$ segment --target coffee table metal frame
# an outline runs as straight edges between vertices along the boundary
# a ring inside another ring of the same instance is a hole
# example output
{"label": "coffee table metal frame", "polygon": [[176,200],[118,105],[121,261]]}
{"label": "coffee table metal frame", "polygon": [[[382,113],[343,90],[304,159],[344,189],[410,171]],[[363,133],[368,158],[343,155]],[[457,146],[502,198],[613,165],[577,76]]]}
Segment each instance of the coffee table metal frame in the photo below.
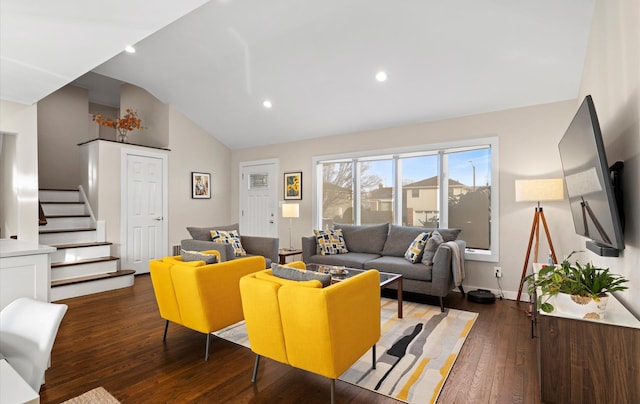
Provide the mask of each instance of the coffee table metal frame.
{"label": "coffee table metal frame", "polygon": [[[403,276],[400,274],[381,272],[379,270],[380,280],[380,288],[381,290],[395,283],[397,290],[397,299],[398,305],[397,312],[398,318],[403,318]],[[352,268],[348,267],[311,263],[306,265],[307,270],[328,273],[332,269],[339,268],[343,268],[347,270],[347,274],[343,276],[332,275],[332,282],[338,282],[352,277],[367,270]]]}

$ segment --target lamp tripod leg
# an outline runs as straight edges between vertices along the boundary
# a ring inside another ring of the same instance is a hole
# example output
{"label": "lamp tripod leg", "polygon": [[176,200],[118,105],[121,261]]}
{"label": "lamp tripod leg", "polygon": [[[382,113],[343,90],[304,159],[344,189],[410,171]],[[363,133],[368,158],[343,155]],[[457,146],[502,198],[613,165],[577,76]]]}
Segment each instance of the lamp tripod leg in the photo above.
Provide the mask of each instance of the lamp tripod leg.
{"label": "lamp tripod leg", "polygon": [[522,292],[524,280],[526,276],[531,251],[534,237],[539,227],[539,212],[537,207],[536,207],[531,229],[525,260],[522,271],[519,289],[517,294],[516,303],[519,304]]}

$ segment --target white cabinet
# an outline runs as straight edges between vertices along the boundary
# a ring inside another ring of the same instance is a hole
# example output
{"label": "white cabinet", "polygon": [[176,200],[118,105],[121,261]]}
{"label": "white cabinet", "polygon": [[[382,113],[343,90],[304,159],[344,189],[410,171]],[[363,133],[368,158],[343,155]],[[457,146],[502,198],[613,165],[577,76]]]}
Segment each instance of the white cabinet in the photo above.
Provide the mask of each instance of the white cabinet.
{"label": "white cabinet", "polygon": [[0,239],[0,310],[8,304],[19,297],[30,297],[44,302],[49,302],[50,278],[50,254],[57,249],[53,247],[12,239]]}

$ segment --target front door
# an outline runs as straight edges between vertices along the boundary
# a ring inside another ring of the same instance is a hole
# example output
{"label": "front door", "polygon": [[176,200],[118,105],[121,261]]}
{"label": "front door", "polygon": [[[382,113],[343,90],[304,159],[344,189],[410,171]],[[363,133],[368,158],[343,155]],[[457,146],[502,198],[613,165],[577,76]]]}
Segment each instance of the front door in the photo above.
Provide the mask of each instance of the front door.
{"label": "front door", "polygon": [[278,237],[277,218],[277,160],[265,160],[260,161],[240,163],[240,233],[244,235],[271,237]]}
{"label": "front door", "polygon": [[149,272],[149,260],[166,256],[166,235],[165,200],[166,194],[164,189],[165,183],[166,156],[141,155],[137,154],[126,154],[126,185],[124,198],[125,210],[122,214],[126,221],[126,239],[122,242],[123,248],[121,259],[123,268],[136,270],[136,274]]}

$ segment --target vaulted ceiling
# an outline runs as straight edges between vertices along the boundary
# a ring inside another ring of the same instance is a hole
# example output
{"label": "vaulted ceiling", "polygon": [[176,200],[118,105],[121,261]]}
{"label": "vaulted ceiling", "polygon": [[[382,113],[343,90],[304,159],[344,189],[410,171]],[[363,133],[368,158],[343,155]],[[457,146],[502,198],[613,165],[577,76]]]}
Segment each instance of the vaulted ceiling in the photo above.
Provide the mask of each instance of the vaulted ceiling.
{"label": "vaulted ceiling", "polygon": [[[0,91],[3,99],[32,103],[88,72],[94,72],[79,85],[90,87],[99,75],[140,86],[164,102],[172,104],[202,128],[232,149],[287,142],[295,140],[401,125],[577,98],[595,0],[450,0],[321,0],[195,0],[179,1],[111,0],[107,2],[88,2],[80,0],[1,0]],[[138,52],[130,54],[121,51],[128,44],[134,44]],[[388,80],[379,83],[374,76],[383,70]],[[264,108],[265,100],[271,101],[272,108]]]}

